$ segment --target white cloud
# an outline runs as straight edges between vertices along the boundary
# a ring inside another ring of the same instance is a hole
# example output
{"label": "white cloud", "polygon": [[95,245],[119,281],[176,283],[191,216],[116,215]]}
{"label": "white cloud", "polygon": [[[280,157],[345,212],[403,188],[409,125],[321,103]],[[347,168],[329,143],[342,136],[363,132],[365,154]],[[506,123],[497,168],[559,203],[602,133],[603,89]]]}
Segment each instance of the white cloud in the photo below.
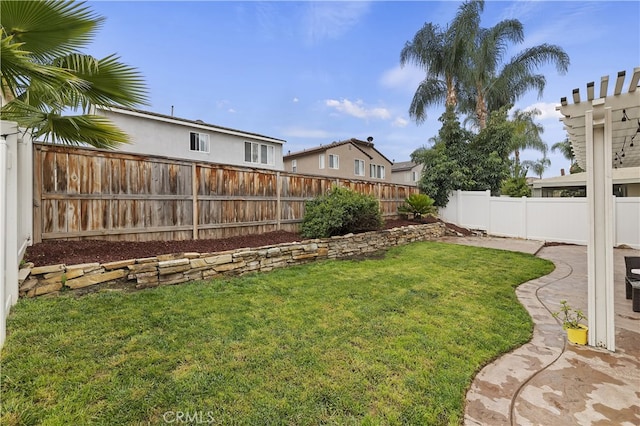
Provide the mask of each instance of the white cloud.
{"label": "white cloud", "polygon": [[338,38],[347,32],[361,20],[359,19],[369,11],[369,2],[364,1],[350,2],[334,1],[336,2],[310,2],[306,3],[305,15],[301,22],[306,32],[306,38],[309,43],[314,44],[324,39],[334,39]]}
{"label": "white cloud", "polygon": [[295,96],[292,100],[293,103],[298,103],[299,101],[300,100],[296,97]]}
{"label": "white cloud", "polygon": [[364,119],[373,118],[383,119],[385,120],[391,118],[391,113],[385,108],[373,107],[375,108],[367,108],[361,99],[354,102],[347,99],[339,100],[327,99],[329,100],[325,100],[325,105],[345,114]]}
{"label": "white cloud", "polygon": [[320,138],[325,139],[330,138],[330,134],[324,130],[314,129],[308,129],[300,127],[289,127],[282,130],[283,135],[287,137],[304,138]]}
{"label": "white cloud", "polygon": [[558,121],[562,116],[560,112],[555,109],[558,104],[554,103],[543,103],[535,103],[522,109],[525,111],[529,111],[534,109],[538,109],[541,113],[537,118],[539,120],[551,120]]}
{"label": "white cloud", "polygon": [[524,1],[520,1],[514,2],[509,6],[504,8],[501,14],[500,20],[509,19],[518,19],[520,20],[533,12],[536,8],[542,4],[538,1]]}
{"label": "white cloud", "polygon": [[398,117],[393,121],[392,126],[394,127],[398,127],[403,128],[407,126],[409,122],[405,119],[401,117]]}
{"label": "white cloud", "polygon": [[411,93],[414,93],[419,84],[425,77],[425,72],[414,66],[410,65],[401,68],[399,65],[383,73],[379,81],[382,86],[395,89],[401,89]]}

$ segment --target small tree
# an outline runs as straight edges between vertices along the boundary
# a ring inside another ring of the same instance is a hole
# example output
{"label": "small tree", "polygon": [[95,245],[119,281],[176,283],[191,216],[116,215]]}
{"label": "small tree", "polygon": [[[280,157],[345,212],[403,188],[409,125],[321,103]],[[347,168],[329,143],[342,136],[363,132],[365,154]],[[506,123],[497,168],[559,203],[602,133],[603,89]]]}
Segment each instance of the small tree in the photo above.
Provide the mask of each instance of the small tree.
{"label": "small tree", "polygon": [[425,194],[411,194],[405,201],[405,203],[398,208],[398,212],[404,214],[412,214],[414,219],[420,219],[422,216],[431,214],[432,215],[436,213],[437,209],[434,205],[434,200]]}
{"label": "small tree", "polygon": [[503,182],[501,189],[501,194],[506,195],[510,197],[531,197],[531,188],[527,184],[525,177],[511,177]]}
{"label": "small tree", "polygon": [[425,165],[419,183],[420,191],[432,198],[436,206],[447,206],[449,195],[453,190],[466,188],[470,185],[471,175],[468,165],[469,149],[469,144],[472,134],[461,127],[453,108],[449,107],[438,120],[442,123],[435,145],[429,148],[423,147],[414,151],[411,156],[413,162]]}
{"label": "small tree", "polygon": [[358,232],[362,232],[380,229],[383,222],[377,199],[371,195],[361,194],[350,189],[334,186],[329,192],[305,203],[305,214],[302,225],[301,233],[304,238],[327,238],[332,236]]}
{"label": "small tree", "polygon": [[514,160],[511,166],[511,176],[503,181],[501,188],[501,194],[511,197],[520,197],[524,196],[528,197],[531,196],[531,189],[527,184],[526,176],[528,171],[527,167],[523,167],[524,163],[519,163]]}

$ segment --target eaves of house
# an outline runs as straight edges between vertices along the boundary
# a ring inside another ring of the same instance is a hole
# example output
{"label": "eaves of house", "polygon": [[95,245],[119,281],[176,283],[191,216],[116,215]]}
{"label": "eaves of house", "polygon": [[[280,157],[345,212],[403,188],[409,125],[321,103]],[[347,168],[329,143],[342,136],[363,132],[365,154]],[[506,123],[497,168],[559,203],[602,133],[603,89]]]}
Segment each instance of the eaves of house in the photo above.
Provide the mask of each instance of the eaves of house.
{"label": "eaves of house", "polygon": [[110,111],[131,116],[160,121],[167,123],[186,126],[221,133],[243,137],[249,137],[253,139],[272,143],[283,144],[287,142],[284,140],[263,135],[220,126],[206,123],[201,120],[193,120],[181,118],[169,115],[123,107],[97,107],[98,110],[105,111]]}
{"label": "eaves of house", "polygon": [[360,139],[352,138],[343,141],[333,142],[327,145],[322,145],[309,149],[288,154],[283,156],[284,161],[307,156],[311,154],[320,153],[339,146],[350,144],[360,151],[370,159],[374,158],[362,148],[368,148],[374,151],[378,154],[391,165],[394,163],[377,150],[372,142],[359,140]]}

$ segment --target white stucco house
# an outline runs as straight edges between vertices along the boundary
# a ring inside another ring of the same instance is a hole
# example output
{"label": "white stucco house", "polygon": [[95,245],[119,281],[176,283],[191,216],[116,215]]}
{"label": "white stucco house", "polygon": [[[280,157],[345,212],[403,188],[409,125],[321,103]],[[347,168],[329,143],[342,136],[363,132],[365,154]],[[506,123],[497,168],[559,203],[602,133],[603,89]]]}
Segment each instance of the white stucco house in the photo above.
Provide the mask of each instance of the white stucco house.
{"label": "white stucco house", "polygon": [[132,143],[119,146],[118,150],[134,154],[153,155],[238,166],[277,170],[283,170],[283,140],[259,134],[232,129],[206,123],[200,120],[190,120],[167,115],[127,108],[98,108],[96,113],[106,116],[116,125],[130,136]]}

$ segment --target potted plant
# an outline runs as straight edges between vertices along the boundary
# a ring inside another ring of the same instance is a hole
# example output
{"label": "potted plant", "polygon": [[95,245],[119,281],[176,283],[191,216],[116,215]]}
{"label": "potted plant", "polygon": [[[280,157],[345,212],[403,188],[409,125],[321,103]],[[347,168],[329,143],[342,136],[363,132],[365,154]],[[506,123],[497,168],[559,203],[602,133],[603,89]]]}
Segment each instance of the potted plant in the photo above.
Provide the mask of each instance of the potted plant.
{"label": "potted plant", "polygon": [[582,310],[574,309],[569,306],[566,300],[561,300],[561,307],[559,312],[552,313],[553,317],[561,321],[564,329],[567,330],[567,337],[570,342],[583,345],[587,344],[587,339],[588,327],[580,322],[587,319]]}

